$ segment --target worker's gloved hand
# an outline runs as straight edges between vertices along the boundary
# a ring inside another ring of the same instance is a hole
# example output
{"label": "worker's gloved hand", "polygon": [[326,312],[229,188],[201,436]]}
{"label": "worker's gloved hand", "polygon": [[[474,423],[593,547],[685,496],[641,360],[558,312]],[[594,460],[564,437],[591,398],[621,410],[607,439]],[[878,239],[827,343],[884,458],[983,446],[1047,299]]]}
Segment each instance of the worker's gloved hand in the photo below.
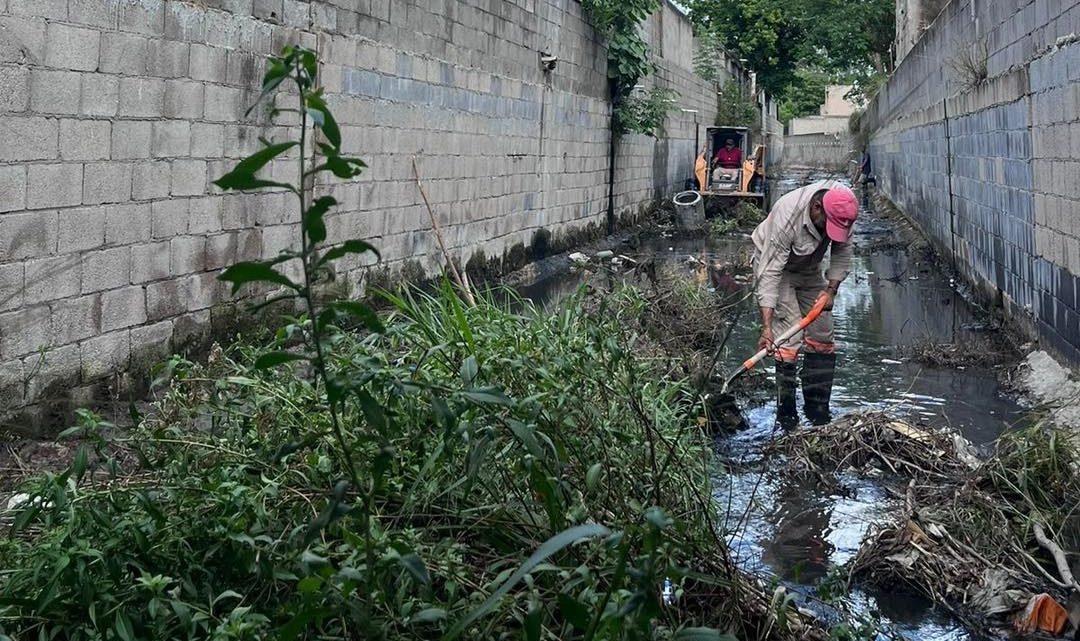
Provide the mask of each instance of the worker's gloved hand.
{"label": "worker's gloved hand", "polygon": [[815,307],[823,298],[827,298],[827,302],[822,311],[832,311],[833,308],[834,298],[828,289],[823,289],[815,301]]}
{"label": "worker's gloved hand", "polygon": [[762,329],[762,332],[758,342],[758,350],[765,349],[770,356],[775,352],[775,344],[773,332],[771,328],[767,327]]}

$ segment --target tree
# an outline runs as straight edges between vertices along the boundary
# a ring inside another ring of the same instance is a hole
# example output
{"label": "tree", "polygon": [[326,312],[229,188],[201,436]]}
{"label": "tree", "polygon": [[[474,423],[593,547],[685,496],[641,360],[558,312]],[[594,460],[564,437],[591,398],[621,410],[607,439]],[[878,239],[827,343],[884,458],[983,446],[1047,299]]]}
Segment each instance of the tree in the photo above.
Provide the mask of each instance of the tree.
{"label": "tree", "polygon": [[791,17],[786,7],[778,0],[692,0],[689,4],[692,19],[699,33],[707,33],[717,38],[726,49],[745,59],[749,67],[755,71],[762,86],[775,95],[791,82],[794,70],[799,60],[799,54],[791,44],[803,42],[798,25]]}
{"label": "tree", "polygon": [[715,38],[727,49],[746,59],[748,66],[757,72],[760,85],[780,101],[786,115],[793,117],[815,112],[820,101],[810,105],[809,101],[822,99],[824,85],[833,82],[852,83],[865,93],[880,84],[881,77],[891,71],[891,48],[895,31],[894,5],[892,0],[690,0],[689,5],[692,20],[699,36]]}

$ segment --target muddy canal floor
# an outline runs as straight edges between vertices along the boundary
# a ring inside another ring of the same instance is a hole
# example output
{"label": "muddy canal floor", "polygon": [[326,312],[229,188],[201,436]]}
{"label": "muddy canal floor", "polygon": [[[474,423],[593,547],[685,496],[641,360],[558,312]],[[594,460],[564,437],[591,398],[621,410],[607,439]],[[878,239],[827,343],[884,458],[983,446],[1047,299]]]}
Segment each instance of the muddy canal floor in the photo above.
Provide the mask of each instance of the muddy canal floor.
{"label": "muddy canal floor", "polygon": [[[971,303],[929,251],[921,237],[895,213],[870,205],[855,227],[857,251],[853,269],[836,299],[834,318],[840,356],[832,402],[834,416],[877,410],[929,428],[952,428],[984,452],[997,437],[1022,421],[1026,412],[1000,383],[1020,358],[1008,339]],[[716,476],[716,498],[723,511],[733,556],[743,569],[785,587],[801,605],[827,620],[837,613],[819,597],[857,554],[872,524],[891,521],[903,502],[878,479],[841,473],[838,485],[794,481],[777,473],[766,446],[776,438],[772,367],[756,372],[740,398],[742,429],[716,438],[716,449],[725,469]],[[539,278],[518,286],[519,293],[541,305],[553,305],[586,282],[607,290],[631,266],[629,280],[643,286],[655,286],[658,278],[704,285],[708,292],[727,299],[747,290],[750,241],[746,234],[688,237],[668,231],[642,240],[636,247],[616,246],[613,256],[591,257],[590,267],[549,268]],[[976,639],[944,609],[901,589],[856,590],[844,601],[849,611],[879,619],[889,638],[947,640]],[[758,329],[756,310],[746,301],[729,336],[722,325],[715,334],[727,338],[712,377],[720,378],[754,350]],[[780,192],[799,186],[800,179],[779,183]]]}

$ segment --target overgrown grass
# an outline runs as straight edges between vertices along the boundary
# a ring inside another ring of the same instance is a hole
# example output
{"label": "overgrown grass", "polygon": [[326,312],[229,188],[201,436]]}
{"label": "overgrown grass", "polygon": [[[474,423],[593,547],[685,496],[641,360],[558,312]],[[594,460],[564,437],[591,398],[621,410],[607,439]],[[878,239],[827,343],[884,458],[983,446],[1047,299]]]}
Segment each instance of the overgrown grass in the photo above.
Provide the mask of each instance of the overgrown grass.
{"label": "overgrown grass", "polygon": [[[683,382],[666,378],[640,356],[627,314],[639,313],[643,300],[630,289],[617,293],[618,304],[584,305],[579,295],[555,315],[541,315],[519,301],[523,314],[488,299],[470,309],[448,288],[437,294],[394,298],[396,310],[382,335],[337,334],[328,352],[334,377],[365,372],[367,393],[346,400],[340,422],[354,459],[384,468],[378,488],[351,488],[311,377],[295,363],[273,371],[251,367],[259,351],[242,345],[213,354],[207,364],[173,361],[174,383],[153,414],[127,435],[104,442],[103,426],[90,415],[76,433],[99,441],[98,453],[82,451],[69,471],[35,478],[24,487],[31,497],[16,514],[13,537],[0,552],[0,626],[14,638],[83,639],[427,638],[460,636],[468,639],[719,638],[718,633],[692,630],[707,625],[755,639],[754,620],[744,614],[751,597],[740,594],[715,527],[709,478],[715,471],[700,423],[701,410]],[[359,534],[354,505],[371,496],[372,535]],[[671,577],[680,595],[673,607],[662,607],[659,593],[665,577]]]}
{"label": "overgrown grass", "polygon": [[719,214],[709,222],[709,233],[715,236],[724,235],[740,231],[750,231],[765,218],[765,214],[759,207],[748,201],[741,200],[732,207],[721,210]]}

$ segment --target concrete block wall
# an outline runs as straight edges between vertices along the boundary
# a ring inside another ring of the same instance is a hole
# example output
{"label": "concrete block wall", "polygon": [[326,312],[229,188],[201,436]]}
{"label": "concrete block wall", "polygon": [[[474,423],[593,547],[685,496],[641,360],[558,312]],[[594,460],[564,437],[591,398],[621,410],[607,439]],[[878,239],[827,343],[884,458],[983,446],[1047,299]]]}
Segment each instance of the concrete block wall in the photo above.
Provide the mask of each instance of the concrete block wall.
{"label": "concrete block wall", "polygon": [[781,166],[791,168],[818,168],[836,170],[846,170],[849,162],[855,156],[850,136],[845,134],[812,133],[808,134],[787,135],[783,139]]}
{"label": "concrete block wall", "polygon": [[[988,3],[953,0],[914,47],[869,107],[863,121],[873,133],[870,148],[879,187],[924,229],[941,250],[953,257],[961,274],[1047,347],[1074,362],[1080,362],[1080,200],[1079,184],[1080,130],[1077,107],[1080,102],[1080,45],[1073,34],[1080,33],[1080,1],[994,0]],[[973,42],[985,47],[988,78],[973,87],[965,84],[948,63],[967,54]]]}
{"label": "concrete block wall", "polygon": [[[556,235],[603,223],[606,214],[610,110],[607,99],[606,52],[578,3],[567,0],[202,0],[56,0],[0,2],[0,188],[0,413],[38,420],[129,386],[125,371],[138,371],[167,353],[203,343],[236,315],[229,295],[215,277],[233,261],[274,256],[296,238],[292,201],[283,194],[223,195],[210,183],[259,146],[259,138],[295,137],[295,123],[270,122],[267,110],[244,111],[255,100],[267,57],[292,42],[318,50],[322,82],[342,129],[345,151],[363,157],[371,167],[356,181],[319,186],[342,203],[328,220],[331,239],[372,238],[391,270],[413,261],[430,274],[442,264],[413,174],[414,157],[451,251],[463,261],[478,253],[496,258],[545,230]],[[676,111],[661,138],[626,137],[619,146],[616,192],[619,212],[639,208],[679,186],[692,165],[693,118]],[[679,11],[667,3],[646,27],[660,70],[654,82],[679,91],[679,107],[698,109],[702,127],[715,116],[715,88],[690,73],[689,25]],[[295,175],[295,156],[271,165],[270,175],[284,180]],[[554,73],[545,73],[537,61],[542,50],[560,58]],[[351,283],[362,283],[366,269],[359,261],[344,266]]]}

